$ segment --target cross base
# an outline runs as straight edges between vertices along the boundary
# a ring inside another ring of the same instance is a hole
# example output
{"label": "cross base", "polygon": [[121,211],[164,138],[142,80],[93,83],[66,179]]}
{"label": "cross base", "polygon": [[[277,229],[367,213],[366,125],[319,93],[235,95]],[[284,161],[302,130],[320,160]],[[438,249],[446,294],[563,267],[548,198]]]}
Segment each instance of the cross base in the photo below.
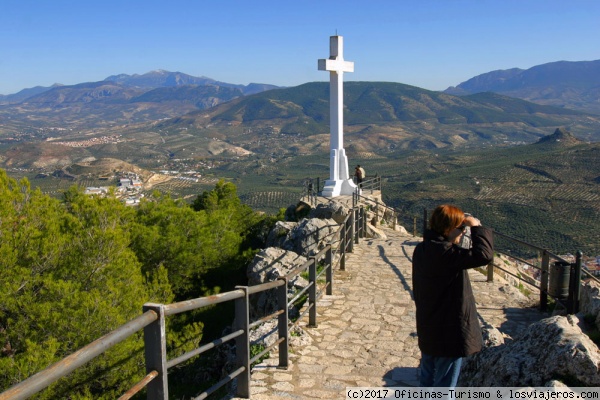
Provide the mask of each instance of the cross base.
{"label": "cross base", "polygon": [[324,187],[322,191],[322,196],[327,197],[336,197],[342,195],[351,195],[355,192],[357,187],[351,179],[344,180],[327,180]]}

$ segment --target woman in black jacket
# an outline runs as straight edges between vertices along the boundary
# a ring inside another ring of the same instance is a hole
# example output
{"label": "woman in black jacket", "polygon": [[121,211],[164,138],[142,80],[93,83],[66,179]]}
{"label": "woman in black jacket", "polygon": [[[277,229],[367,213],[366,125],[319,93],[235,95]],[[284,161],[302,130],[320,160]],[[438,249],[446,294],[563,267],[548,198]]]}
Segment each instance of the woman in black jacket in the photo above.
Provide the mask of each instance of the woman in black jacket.
{"label": "woman in black jacket", "polygon": [[[493,234],[489,228],[482,227],[479,220],[469,215],[452,205],[442,205],[437,207],[431,215],[429,229],[425,232],[423,242],[417,245],[414,251],[412,264],[413,278],[413,291],[416,308],[418,343],[422,354],[420,384],[425,387],[456,387],[463,357],[480,351],[482,347],[482,337],[477,315],[476,307],[467,269],[487,265],[493,258]],[[472,247],[468,249],[458,246],[466,226],[470,226]]]}

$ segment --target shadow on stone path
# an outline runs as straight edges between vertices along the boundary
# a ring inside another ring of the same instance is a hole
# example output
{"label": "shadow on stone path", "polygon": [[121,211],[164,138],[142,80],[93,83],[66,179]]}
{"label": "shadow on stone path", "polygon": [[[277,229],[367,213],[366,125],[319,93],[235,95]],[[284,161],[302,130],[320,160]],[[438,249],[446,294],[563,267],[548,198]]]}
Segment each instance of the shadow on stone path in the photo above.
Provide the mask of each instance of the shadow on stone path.
{"label": "shadow on stone path", "polygon": [[[420,242],[420,238],[384,228],[387,239],[363,239],[346,258],[346,271],[334,271],[333,296],[323,296],[317,305],[317,327],[308,329],[306,320],[300,323],[308,339],[290,343],[290,362],[287,370],[277,369],[277,353],[253,368],[251,390],[252,399],[344,399],[346,387],[418,386],[418,369],[420,354],[417,344],[414,303],[412,299],[411,259],[414,247]],[[526,300],[500,283],[488,283],[482,273],[472,270],[470,274],[480,314],[484,319],[507,335],[514,336],[531,323],[544,317]]]}

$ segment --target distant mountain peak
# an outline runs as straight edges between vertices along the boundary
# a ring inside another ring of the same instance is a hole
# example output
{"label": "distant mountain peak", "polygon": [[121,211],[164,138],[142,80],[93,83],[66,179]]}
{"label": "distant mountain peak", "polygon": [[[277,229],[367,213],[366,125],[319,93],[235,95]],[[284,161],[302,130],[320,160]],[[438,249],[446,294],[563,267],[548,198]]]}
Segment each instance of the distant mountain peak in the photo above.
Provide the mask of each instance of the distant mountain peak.
{"label": "distant mountain peak", "polygon": [[[140,75],[136,74],[131,75],[125,74],[112,75],[106,78],[105,81],[111,81],[122,84],[142,88],[147,88],[168,87],[188,85],[200,85],[213,84],[217,83],[214,79],[203,77],[196,77],[180,72],[172,72],[161,69],[157,69]],[[230,84],[224,84],[222,85],[235,86]]]}
{"label": "distant mountain peak", "polygon": [[558,127],[553,134],[546,136],[542,137],[537,143],[551,143],[572,144],[576,144],[582,142],[571,134],[567,129],[563,127]]}

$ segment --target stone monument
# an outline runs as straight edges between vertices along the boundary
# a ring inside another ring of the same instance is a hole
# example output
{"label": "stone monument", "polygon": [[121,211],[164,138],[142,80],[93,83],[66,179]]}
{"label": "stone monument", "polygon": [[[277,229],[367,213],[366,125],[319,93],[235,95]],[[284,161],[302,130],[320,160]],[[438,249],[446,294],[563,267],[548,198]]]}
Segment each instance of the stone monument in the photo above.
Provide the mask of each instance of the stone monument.
{"label": "stone monument", "polygon": [[325,197],[335,197],[341,195],[350,195],[355,192],[357,187],[352,180],[348,168],[348,161],[343,144],[343,72],[354,72],[354,62],[344,61],[343,54],[343,36],[330,36],[330,57],[327,59],[318,59],[318,70],[326,71],[330,71],[330,178],[326,181],[322,194]]}

